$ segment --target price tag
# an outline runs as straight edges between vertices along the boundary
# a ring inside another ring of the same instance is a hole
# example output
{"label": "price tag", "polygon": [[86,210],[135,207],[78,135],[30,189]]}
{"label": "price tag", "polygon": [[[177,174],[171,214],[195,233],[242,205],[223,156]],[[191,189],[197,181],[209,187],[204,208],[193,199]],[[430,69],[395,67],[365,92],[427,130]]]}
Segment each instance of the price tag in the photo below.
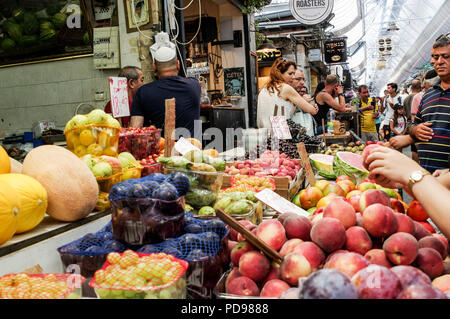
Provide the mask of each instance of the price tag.
{"label": "price tag", "polygon": [[287,123],[286,118],[285,116],[271,116],[270,119],[272,125],[272,129],[276,138],[279,139],[292,139],[292,138],[289,127]]}
{"label": "price tag", "polygon": [[183,155],[192,150],[197,150],[201,151],[201,150],[182,137],[180,137],[180,138],[175,144],[175,150],[181,154]]}
{"label": "price tag", "polygon": [[109,77],[110,87],[111,105],[113,117],[117,118],[120,117],[130,116],[129,102],[128,98],[127,83],[127,78],[123,77]]}
{"label": "price tag", "polygon": [[265,189],[255,194],[255,197],[262,202],[276,211],[281,214],[286,213],[294,213],[308,218],[310,214],[306,211],[269,189]]}
{"label": "price tag", "polygon": [[312,168],[310,163],[308,154],[307,154],[305,146],[303,142],[297,144],[297,149],[300,156],[301,161],[302,165],[305,169],[306,173],[306,176],[310,185],[310,186],[314,186],[316,181],[314,172]]}

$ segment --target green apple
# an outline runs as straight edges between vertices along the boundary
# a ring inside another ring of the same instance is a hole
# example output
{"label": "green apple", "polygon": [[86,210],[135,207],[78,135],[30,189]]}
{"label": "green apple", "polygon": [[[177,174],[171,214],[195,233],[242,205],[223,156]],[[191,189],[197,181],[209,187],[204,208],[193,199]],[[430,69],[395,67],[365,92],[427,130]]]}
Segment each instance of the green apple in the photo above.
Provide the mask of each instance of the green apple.
{"label": "green apple", "polygon": [[106,124],[107,120],[107,115],[103,110],[99,109],[95,109],[88,113],[87,118],[89,124],[95,124],[99,125],[102,124]]}
{"label": "green apple", "polygon": [[80,115],[76,115],[73,117],[66,123],[65,130],[68,130],[76,127],[80,127],[84,126],[88,124],[88,119],[86,115],[84,115],[78,114]]}
{"label": "green apple", "polygon": [[120,160],[123,169],[127,169],[139,166],[138,162],[136,160],[132,154],[128,152],[123,152],[118,155],[118,159]]}
{"label": "green apple", "polygon": [[92,167],[92,171],[95,177],[107,177],[112,175],[112,168],[110,164],[106,162],[99,162]]}
{"label": "green apple", "polygon": [[97,162],[92,156],[92,154],[87,154],[82,157],[81,158],[81,159],[89,168],[92,172],[93,167],[97,164]]}
{"label": "green apple", "polygon": [[111,116],[112,115],[106,114],[107,115],[107,119],[106,124],[107,125],[111,127],[117,128],[121,128],[121,126],[118,120]]}

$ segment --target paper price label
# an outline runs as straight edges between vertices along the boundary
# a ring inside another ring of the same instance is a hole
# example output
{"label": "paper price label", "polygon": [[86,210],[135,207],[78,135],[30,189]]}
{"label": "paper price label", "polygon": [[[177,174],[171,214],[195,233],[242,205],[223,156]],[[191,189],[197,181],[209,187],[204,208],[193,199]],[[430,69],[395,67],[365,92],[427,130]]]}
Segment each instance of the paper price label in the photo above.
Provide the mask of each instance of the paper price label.
{"label": "paper price label", "polygon": [[271,119],[272,129],[274,134],[277,139],[292,139],[292,137],[285,116],[271,116],[270,121]]}
{"label": "paper price label", "polygon": [[111,106],[113,117],[118,118],[116,117],[121,117],[130,116],[130,115],[127,86],[127,78],[123,77],[109,77],[110,86]]}
{"label": "paper price label", "polygon": [[201,151],[200,149],[193,145],[188,141],[182,137],[180,137],[180,138],[175,144],[175,150],[181,154],[183,155],[192,150],[197,150]]}
{"label": "paper price label", "polygon": [[265,189],[255,194],[255,197],[262,202],[276,211],[281,214],[286,213],[294,213],[308,218],[310,214],[306,211],[269,189]]}

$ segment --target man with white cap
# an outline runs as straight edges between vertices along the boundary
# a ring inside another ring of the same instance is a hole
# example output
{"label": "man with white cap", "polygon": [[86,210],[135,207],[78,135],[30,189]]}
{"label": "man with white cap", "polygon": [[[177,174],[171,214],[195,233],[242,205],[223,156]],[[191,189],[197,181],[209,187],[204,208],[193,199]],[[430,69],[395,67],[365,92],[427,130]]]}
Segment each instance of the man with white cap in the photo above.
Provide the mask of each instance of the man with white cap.
{"label": "man with white cap", "polygon": [[200,103],[201,89],[199,81],[194,78],[186,78],[178,75],[180,64],[177,58],[175,45],[169,41],[167,33],[161,32],[155,36],[155,43],[150,49],[154,62],[154,69],[157,80],[142,86],[137,92],[133,101],[131,113],[131,127],[139,127],[153,125],[159,128],[163,128],[165,119],[165,100],[175,98],[176,112],[176,119],[175,128],[186,128],[194,138],[194,121],[199,120],[200,114]]}

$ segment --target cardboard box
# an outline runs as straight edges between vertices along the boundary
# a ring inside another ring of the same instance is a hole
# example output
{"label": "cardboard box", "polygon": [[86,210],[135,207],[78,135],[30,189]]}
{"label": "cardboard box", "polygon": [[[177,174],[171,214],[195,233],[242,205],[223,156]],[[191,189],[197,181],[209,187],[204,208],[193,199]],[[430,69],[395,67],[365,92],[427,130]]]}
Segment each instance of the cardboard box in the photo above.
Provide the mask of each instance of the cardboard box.
{"label": "cardboard box", "polygon": [[[276,187],[275,192],[286,199],[290,200],[297,194],[299,190],[303,188],[304,183],[305,179],[305,171],[302,167],[297,173],[295,178],[291,182],[287,177],[267,176],[274,179]],[[230,182],[231,178],[231,175],[223,174],[222,189],[227,188],[231,186]]]}

